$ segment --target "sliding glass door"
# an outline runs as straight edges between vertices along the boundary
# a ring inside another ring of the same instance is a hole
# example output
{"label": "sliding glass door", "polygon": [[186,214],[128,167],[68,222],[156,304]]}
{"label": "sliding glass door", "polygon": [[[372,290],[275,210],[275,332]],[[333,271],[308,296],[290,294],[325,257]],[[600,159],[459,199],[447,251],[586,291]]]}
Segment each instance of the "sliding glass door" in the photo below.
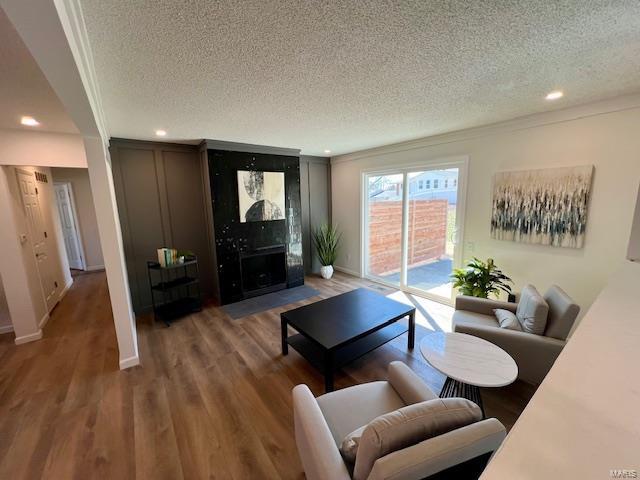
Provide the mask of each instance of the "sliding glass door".
{"label": "sliding glass door", "polygon": [[364,231],[363,260],[365,276],[401,289],[448,303],[452,302],[453,294],[450,276],[453,269],[459,265],[461,254],[457,241],[461,233],[466,165],[466,159],[412,168],[405,168],[387,172],[366,172],[363,179],[365,188],[363,205]]}
{"label": "sliding glass door", "polygon": [[366,179],[367,191],[367,209],[366,207],[368,244],[367,271],[368,275],[381,279],[400,288],[400,273],[402,269],[402,237],[403,233],[402,210],[402,191],[404,174],[391,174],[382,175],[368,175]]}

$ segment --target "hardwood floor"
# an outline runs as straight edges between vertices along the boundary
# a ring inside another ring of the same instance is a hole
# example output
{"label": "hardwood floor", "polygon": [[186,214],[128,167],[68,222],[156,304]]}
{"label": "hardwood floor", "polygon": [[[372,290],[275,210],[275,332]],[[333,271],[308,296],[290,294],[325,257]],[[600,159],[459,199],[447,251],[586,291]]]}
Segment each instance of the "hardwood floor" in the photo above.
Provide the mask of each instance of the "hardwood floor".
{"label": "hardwood floor", "polygon": [[[42,478],[177,479],[220,478],[227,479],[304,478],[293,438],[291,390],[297,383],[306,383],[317,396],[323,392],[323,377],[293,350],[286,358],[280,354],[279,312],[314,301],[317,297],[234,321],[218,308],[212,307],[178,321],[168,328],[147,315],[137,321],[142,366],[124,371],[118,370],[118,354],[104,272],[76,277],[73,287],[53,312],[41,341],[15,347],[12,334],[0,335],[0,479]],[[336,388],[384,378],[386,365],[396,359],[406,362],[437,392],[445,379],[425,363],[417,349],[408,354],[404,336],[365,356],[336,375]],[[482,391],[487,415],[498,417],[509,429],[534,392],[530,386],[519,382],[506,388]],[[330,281],[309,277],[306,283],[320,291],[323,298],[371,283],[339,273]],[[419,305],[417,343],[425,333],[446,323],[446,308],[411,298]]]}

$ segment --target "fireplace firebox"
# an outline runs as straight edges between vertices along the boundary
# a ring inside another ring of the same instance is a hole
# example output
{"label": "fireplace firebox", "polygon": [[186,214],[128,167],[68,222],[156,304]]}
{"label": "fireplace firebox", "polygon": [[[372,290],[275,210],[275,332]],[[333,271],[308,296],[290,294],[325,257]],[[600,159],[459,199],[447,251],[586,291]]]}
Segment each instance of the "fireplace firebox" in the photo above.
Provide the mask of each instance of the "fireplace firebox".
{"label": "fireplace firebox", "polygon": [[268,293],[287,288],[286,250],[284,245],[276,245],[254,249],[256,250],[240,252],[240,262],[241,284],[242,293],[244,298],[248,298]]}

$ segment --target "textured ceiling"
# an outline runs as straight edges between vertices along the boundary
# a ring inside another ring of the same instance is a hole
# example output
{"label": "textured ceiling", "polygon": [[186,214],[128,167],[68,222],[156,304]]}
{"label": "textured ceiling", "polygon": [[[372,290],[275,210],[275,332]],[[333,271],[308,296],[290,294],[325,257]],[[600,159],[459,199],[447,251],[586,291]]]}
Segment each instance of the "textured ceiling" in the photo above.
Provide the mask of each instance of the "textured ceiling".
{"label": "textured ceiling", "polygon": [[[71,133],[78,133],[76,127],[13,26],[2,9],[0,7],[0,128],[4,128]],[[36,128],[21,126],[20,121],[21,117],[26,115],[34,117],[42,124]]]}
{"label": "textured ceiling", "polygon": [[[112,136],[151,139],[156,128],[168,130],[167,140],[180,141],[203,138],[301,148],[305,154],[321,154],[328,148],[335,154],[496,122],[547,110],[640,91],[640,1],[586,0],[425,1],[300,1],[266,0],[222,1],[82,0],[82,7],[94,56],[109,132]],[[566,97],[553,103],[544,100],[547,91],[564,89]]]}

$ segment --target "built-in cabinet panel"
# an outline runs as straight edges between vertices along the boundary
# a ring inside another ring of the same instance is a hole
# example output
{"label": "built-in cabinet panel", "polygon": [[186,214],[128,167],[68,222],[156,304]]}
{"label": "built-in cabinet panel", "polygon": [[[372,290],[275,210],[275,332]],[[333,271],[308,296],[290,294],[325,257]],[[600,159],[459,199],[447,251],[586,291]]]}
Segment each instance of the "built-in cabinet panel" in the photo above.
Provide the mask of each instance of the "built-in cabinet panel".
{"label": "built-in cabinet panel", "polygon": [[321,266],[316,254],[313,242],[313,231],[321,225],[330,224],[331,220],[330,203],[330,168],[329,159],[324,157],[300,156],[300,183],[302,202],[303,241],[305,273],[318,273]]}
{"label": "built-in cabinet panel", "polygon": [[192,251],[198,256],[202,290],[206,298],[212,295],[213,267],[207,237],[202,172],[197,146],[168,144],[112,139],[110,148],[114,180],[133,305],[137,313],[147,310],[151,304],[146,262],[157,259],[156,250],[162,246]]}

